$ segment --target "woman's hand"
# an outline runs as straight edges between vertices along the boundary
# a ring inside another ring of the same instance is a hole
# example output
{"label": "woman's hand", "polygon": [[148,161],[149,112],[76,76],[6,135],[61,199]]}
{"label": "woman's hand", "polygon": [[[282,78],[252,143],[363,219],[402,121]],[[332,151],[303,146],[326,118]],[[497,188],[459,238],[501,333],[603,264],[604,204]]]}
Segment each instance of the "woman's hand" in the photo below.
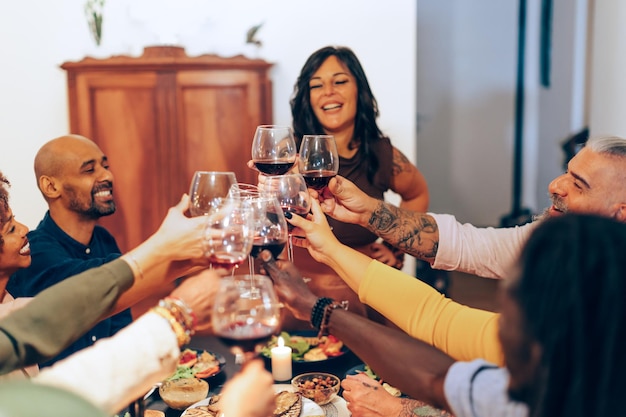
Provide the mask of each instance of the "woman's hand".
{"label": "woman's hand", "polygon": [[326,263],[331,256],[333,250],[337,245],[341,245],[333,233],[321,208],[317,200],[312,199],[311,204],[311,213],[306,220],[299,216],[294,216],[290,213],[285,213],[286,220],[295,226],[292,232],[294,244],[301,247],[307,248],[311,255],[316,261]]}

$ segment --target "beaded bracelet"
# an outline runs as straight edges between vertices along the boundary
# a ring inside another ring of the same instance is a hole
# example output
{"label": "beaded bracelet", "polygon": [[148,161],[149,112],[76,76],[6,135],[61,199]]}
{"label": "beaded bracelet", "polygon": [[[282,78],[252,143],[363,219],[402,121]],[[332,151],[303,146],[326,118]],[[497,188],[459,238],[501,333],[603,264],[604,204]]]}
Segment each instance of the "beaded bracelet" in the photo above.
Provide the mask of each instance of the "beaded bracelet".
{"label": "beaded bracelet", "polygon": [[191,308],[181,299],[176,297],[168,296],[159,302],[159,305],[165,306],[174,312],[174,314],[180,314],[185,323],[185,327],[193,334],[197,324],[197,318],[195,314]]}
{"label": "beaded bracelet", "polygon": [[174,316],[170,310],[165,307],[157,306],[150,309],[150,311],[155,313],[167,320],[175,334],[179,347],[181,347],[189,343],[191,338],[190,332],[186,330],[183,326]]}
{"label": "beaded bracelet", "polygon": [[344,310],[348,310],[349,301],[345,300],[338,303],[334,302],[325,306],[322,321],[319,329],[318,338],[322,336],[328,335],[328,327],[330,319],[332,313],[335,309],[340,308]]}
{"label": "beaded bracelet", "polygon": [[322,323],[322,320],[324,315],[324,311],[326,306],[331,304],[335,301],[333,299],[325,297],[320,297],[322,298],[318,298],[314,306],[311,311],[311,316],[310,323],[315,329],[319,330]]}

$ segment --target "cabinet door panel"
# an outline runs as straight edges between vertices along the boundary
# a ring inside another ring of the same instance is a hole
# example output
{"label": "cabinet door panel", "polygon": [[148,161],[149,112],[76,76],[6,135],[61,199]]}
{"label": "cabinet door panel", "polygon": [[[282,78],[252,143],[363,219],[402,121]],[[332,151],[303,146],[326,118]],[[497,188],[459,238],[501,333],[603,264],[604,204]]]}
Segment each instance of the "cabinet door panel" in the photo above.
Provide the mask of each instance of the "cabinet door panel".
{"label": "cabinet door panel", "polygon": [[271,123],[271,119],[266,121],[261,113],[261,89],[255,73],[240,71],[217,71],[201,72],[188,71],[179,73],[177,79],[178,115],[177,119],[179,136],[181,141],[180,147],[185,149],[181,170],[184,175],[184,180],[189,181],[195,170],[234,171],[239,182],[256,183],[256,173],[247,167],[253,135],[257,125]]}
{"label": "cabinet door panel", "polygon": [[164,198],[161,154],[163,125],[164,119],[160,117],[161,111],[159,104],[163,102],[155,85],[156,79],[153,75],[127,74],[122,77],[105,77],[82,75],[78,84],[80,93],[90,98],[82,101],[80,112],[90,116],[80,119],[86,122],[79,133],[94,140],[108,157],[114,178],[114,192],[117,208],[116,213],[111,216],[101,219],[101,223],[114,235],[123,251],[131,249],[144,240],[157,229],[171,202],[171,197]]}

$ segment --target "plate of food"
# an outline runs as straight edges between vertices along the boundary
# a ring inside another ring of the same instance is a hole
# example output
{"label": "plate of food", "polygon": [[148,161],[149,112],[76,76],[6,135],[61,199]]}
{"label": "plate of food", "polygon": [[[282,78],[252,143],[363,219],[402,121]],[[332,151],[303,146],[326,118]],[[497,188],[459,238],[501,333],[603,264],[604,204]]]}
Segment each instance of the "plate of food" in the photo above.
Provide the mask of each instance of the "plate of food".
{"label": "plate of food", "polygon": [[[283,389],[285,385],[274,385],[274,390],[276,394],[276,408],[272,416],[289,417],[325,417],[324,410],[314,402],[302,396],[287,389]],[[192,405],[181,414],[181,417],[217,417],[220,412],[220,396],[216,395],[205,399]]]}
{"label": "plate of food", "polygon": [[[381,380],[377,374],[366,364],[361,364],[349,369],[346,373],[346,375],[354,375],[362,373],[382,384],[383,388],[391,395],[396,397],[409,398],[404,394],[400,390]],[[415,403],[413,409],[413,415],[421,417],[454,417],[444,410],[433,407],[426,403],[414,399]]]}
{"label": "plate of food", "polygon": [[187,348],[182,351],[179,360],[176,371],[166,380],[172,380],[184,378],[193,378],[206,379],[211,378],[219,374],[226,363],[226,359],[220,354],[200,349]]}
{"label": "plate of food", "polygon": [[271,359],[271,348],[277,346],[279,337],[282,337],[285,345],[291,347],[292,351],[292,361],[296,363],[304,363],[326,361],[341,357],[348,351],[348,348],[338,339],[332,335],[317,337],[317,332],[312,331],[286,332],[282,331],[278,336],[273,336],[271,340],[262,348],[261,355],[267,359]]}

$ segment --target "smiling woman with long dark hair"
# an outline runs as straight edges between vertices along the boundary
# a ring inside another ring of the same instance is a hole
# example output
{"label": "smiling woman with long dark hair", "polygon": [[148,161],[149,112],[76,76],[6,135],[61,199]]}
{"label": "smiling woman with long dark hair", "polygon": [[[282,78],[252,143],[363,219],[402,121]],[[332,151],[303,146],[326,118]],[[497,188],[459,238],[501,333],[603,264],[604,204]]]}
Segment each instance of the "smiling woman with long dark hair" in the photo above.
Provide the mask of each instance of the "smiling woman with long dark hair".
{"label": "smiling woman with long dark hair", "polygon": [[[363,67],[352,50],[342,46],[327,46],[316,51],[307,59],[296,82],[290,103],[292,112],[294,131],[298,147],[304,134],[326,134],[334,136],[340,158],[338,174],[349,179],[369,195],[383,200],[386,192],[390,190],[401,196],[401,207],[421,212],[427,211],[429,196],[426,181],[421,172],[395,147],[377,125],[379,110],[377,101],[371,89]],[[377,236],[362,227],[329,219],[336,235],[341,242],[362,252],[386,264],[400,269],[403,265],[404,253],[378,240]],[[310,283],[316,292],[327,296],[349,300],[352,310],[366,315],[366,310],[357,297],[330,269],[314,261],[305,250],[295,248],[294,261],[307,277],[312,278]],[[380,319],[373,311],[369,311],[368,316]]]}

